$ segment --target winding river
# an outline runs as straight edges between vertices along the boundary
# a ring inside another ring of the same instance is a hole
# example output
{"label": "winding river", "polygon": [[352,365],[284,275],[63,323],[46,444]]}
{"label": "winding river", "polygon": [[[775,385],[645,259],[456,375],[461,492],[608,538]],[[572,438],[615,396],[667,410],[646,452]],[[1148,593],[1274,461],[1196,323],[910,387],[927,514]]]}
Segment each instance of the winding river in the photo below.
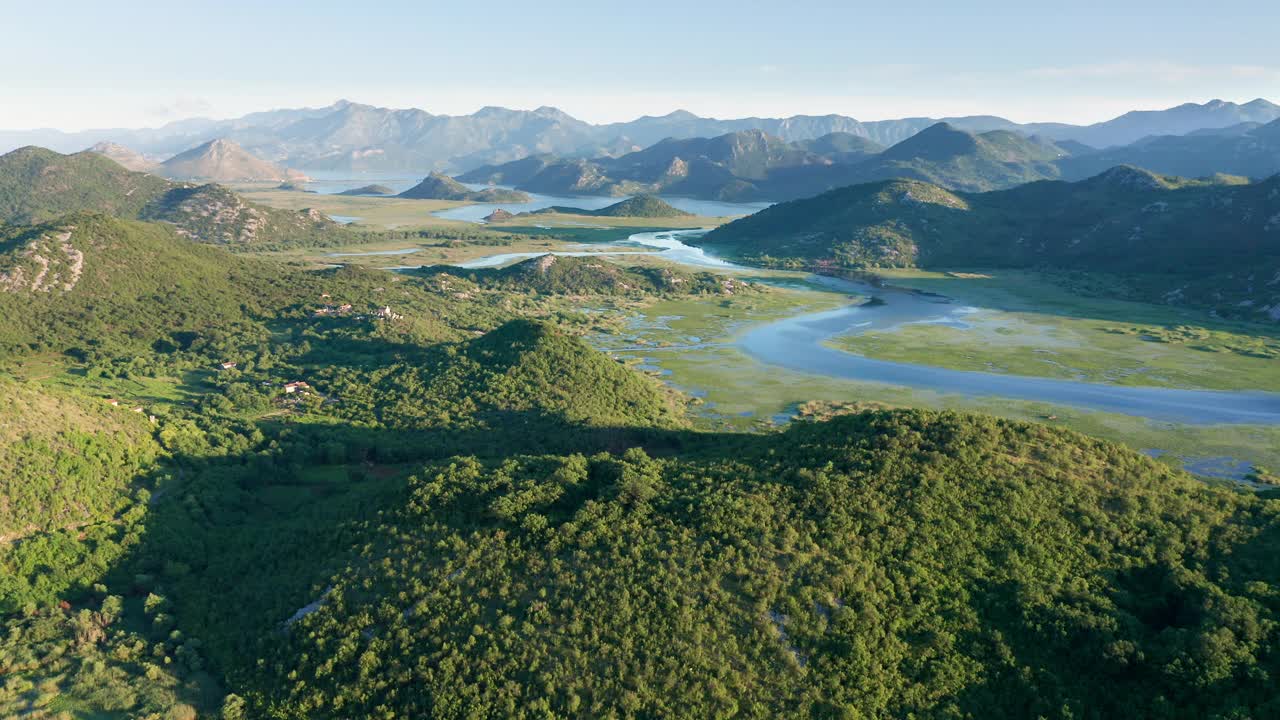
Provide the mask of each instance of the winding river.
{"label": "winding river", "polygon": [[[1264,392],[1233,392],[1123,386],[1016,375],[946,369],[925,365],[872,359],[837,350],[824,344],[836,336],[893,328],[908,323],[945,323],[964,328],[963,316],[977,309],[958,306],[946,299],[897,288],[876,287],[843,279],[813,276],[809,280],[844,294],[875,295],[885,302],[872,306],[853,305],[825,312],[802,314],[750,328],[734,341],[741,350],[762,363],[804,373],[968,396],[1000,397],[1090,409],[1183,424],[1280,424],[1280,394]],[[622,243],[656,249],[660,257],[695,268],[749,269],[715,257],[681,241],[680,237],[702,231],[639,232]],[[509,257],[489,264],[503,264]]]}

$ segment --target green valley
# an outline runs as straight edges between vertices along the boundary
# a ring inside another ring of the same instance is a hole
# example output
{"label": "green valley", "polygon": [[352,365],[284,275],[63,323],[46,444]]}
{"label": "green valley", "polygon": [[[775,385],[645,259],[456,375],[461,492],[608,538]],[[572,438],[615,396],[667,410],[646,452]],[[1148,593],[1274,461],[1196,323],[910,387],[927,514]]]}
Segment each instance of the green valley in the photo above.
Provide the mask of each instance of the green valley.
{"label": "green valley", "polygon": [[[773,720],[1264,720],[1280,714],[1280,106],[1265,99],[1278,12],[1268,7],[1203,11],[967,7],[850,6],[804,1],[765,9],[707,3],[607,7],[594,14],[552,4],[165,6],[29,3],[5,13],[8,79],[0,107],[0,718],[20,720]],[[352,93],[431,109],[332,99]]]}

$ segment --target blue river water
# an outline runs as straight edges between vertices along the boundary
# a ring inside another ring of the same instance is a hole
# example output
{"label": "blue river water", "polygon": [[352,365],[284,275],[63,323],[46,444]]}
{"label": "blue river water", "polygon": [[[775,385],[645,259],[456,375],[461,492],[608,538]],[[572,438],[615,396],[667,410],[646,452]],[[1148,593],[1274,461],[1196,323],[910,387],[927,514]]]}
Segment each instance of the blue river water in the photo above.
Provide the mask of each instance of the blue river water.
{"label": "blue river water", "polygon": [[[825,343],[838,336],[896,327],[908,323],[944,323],[963,328],[963,316],[978,309],[954,304],[947,299],[899,288],[879,287],[842,279],[813,276],[810,281],[827,286],[834,292],[878,297],[884,302],[868,306],[856,304],[825,312],[803,314],[749,328],[734,341],[741,350],[761,363],[803,373],[976,397],[999,397],[1110,412],[1181,424],[1280,424],[1280,393],[1212,391],[1149,387],[1135,387],[1038,377],[946,369],[927,365],[872,359],[830,347]],[[696,268],[741,268],[680,240],[697,230],[639,233],[618,244],[650,249],[665,259]],[[501,265],[518,258],[513,254],[472,261],[470,267]],[[610,255],[609,251],[572,254]]]}

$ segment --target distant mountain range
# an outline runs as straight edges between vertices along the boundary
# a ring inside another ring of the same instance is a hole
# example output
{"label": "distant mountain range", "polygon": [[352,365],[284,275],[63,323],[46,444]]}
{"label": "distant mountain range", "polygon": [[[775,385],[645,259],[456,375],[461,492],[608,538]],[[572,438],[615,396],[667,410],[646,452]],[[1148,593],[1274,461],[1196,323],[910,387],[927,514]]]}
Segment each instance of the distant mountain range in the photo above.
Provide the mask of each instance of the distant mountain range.
{"label": "distant mountain range", "polygon": [[1265,178],[1280,172],[1280,119],[1264,125],[1250,122],[1213,130],[1201,130],[1184,135],[1168,135],[1145,138],[1130,145],[1066,158],[1058,163],[1064,177],[1076,179],[1086,177],[1117,165],[1126,164],[1142,167],[1158,173],[1197,177],[1219,174],[1228,174],[1254,178]]}
{"label": "distant mountain range", "polygon": [[1182,135],[1205,129],[1227,128],[1245,123],[1268,123],[1280,118],[1280,107],[1260,98],[1244,105],[1217,100],[1156,111],[1135,111],[1102,123],[1085,126],[1051,123],[1018,124],[999,117],[912,118],[866,122],[838,115],[720,120],[700,117],[684,111],[619,123],[592,125],[549,106],[523,112],[490,106],[465,116],[435,115],[419,109],[396,110],[343,101],[321,108],[287,109],[256,113],[232,120],[187,119],[156,129],[110,129],[68,133],[52,130],[0,131],[0,150],[32,144],[69,152],[108,140],[155,157],[166,157],[219,138],[234,141],[262,160],[305,170],[380,171],[466,170],[546,153],[579,158],[624,155],[667,139],[708,138],[755,129],[787,142],[809,141],[836,133],[864,138],[884,146],[894,145],[943,120],[955,128],[977,133],[1001,130],[1103,148],[1128,144],[1149,136]]}
{"label": "distant mountain range", "polygon": [[972,133],[948,123],[937,123],[886,149],[861,136],[838,132],[807,141],[788,142],[758,130],[740,131],[709,139],[665,140],[645,149],[619,157],[565,158],[542,154],[503,164],[483,166],[458,176],[464,182],[508,185],[532,192],[563,195],[582,194],[624,195],[639,193],[663,193],[733,201],[799,199],[842,186],[895,178],[921,179],[953,190],[976,192],[1003,189],[1042,179],[1082,179],[1119,165],[1134,165],[1160,173],[1192,177],[1235,175],[1259,180],[1280,172],[1280,119],[1264,125],[1246,123],[1179,136],[1148,137],[1128,146],[1099,150],[1072,140],[1056,141],[1006,130]]}
{"label": "distant mountain range", "polygon": [[616,158],[560,159],[544,154],[496,166],[483,166],[458,177],[461,182],[507,184],[531,192],[565,195],[582,194],[627,195],[641,193],[661,193],[734,201],[791,199],[813,195],[835,187],[881,179],[908,177],[931,181],[956,189],[978,191],[1002,188],[1034,180],[1059,177],[1056,162],[1072,153],[1050,141],[1001,130],[974,134],[940,122],[887,149],[867,139],[846,133],[833,133],[809,141],[788,142],[759,130],[740,131],[710,139],[664,140],[647,149]]}
{"label": "distant mountain range", "polygon": [[891,180],[840,188],[812,198],[783,203],[720,227],[692,242],[713,246],[720,252],[770,264],[856,268],[900,267],[955,268],[1054,268],[1118,274],[1140,298],[1210,307],[1225,315],[1280,322],[1280,176],[1249,184],[1167,177],[1132,167],[1117,167],[1080,182],[1037,182],[998,192],[960,193],[916,180]]}

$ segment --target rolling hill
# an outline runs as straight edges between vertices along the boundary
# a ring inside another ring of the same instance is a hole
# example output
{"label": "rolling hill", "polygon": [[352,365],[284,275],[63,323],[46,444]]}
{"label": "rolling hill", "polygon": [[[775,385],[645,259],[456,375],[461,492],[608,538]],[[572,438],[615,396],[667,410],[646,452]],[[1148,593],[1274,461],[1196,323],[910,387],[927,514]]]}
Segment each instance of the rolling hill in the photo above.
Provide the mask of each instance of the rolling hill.
{"label": "rolling hill", "polygon": [[[420,467],[405,486],[358,499],[367,521],[345,521],[342,543],[314,543],[296,572],[312,581],[294,596],[295,613],[265,585],[230,580],[250,562],[203,565],[178,587],[225,583],[219,611],[206,613],[198,599],[177,606],[178,615],[210,617],[197,631],[249,703],[270,718],[461,715],[720,716],[1014,717],[1067,715],[1146,716],[1171,705],[1170,717],[1268,713],[1276,701],[1262,669],[1275,667],[1267,627],[1278,612],[1263,588],[1275,573],[1276,513],[1266,500],[1198,485],[1136,453],[1052,428],[955,414],[864,413],[762,436],[682,436],[679,451],[454,458]],[[495,369],[533,348],[518,326],[461,352]],[[269,563],[307,531],[284,523],[260,530],[258,563]],[[233,498],[176,513],[166,524],[198,535],[213,524],[200,515],[235,507]],[[208,531],[208,545],[252,548],[255,541]],[[562,386],[591,387],[568,363]],[[510,384],[528,393],[551,379],[528,377]],[[194,543],[176,543],[179,563],[198,557]]]}
{"label": "rolling hill", "polygon": [[472,190],[456,180],[441,173],[433,172],[417,185],[399,194],[400,198],[462,201],[484,203],[495,203],[500,202],[521,203],[529,201],[529,196],[522,192],[497,188],[489,188],[481,190]]}
{"label": "rolling hill", "polygon": [[1054,163],[1070,154],[1050,142],[1025,137],[1010,131],[993,131],[980,134],[969,133],[944,123],[939,123],[851,168],[846,179],[856,183],[895,178],[919,179],[956,190],[981,191],[1006,188],[1030,181],[1055,178],[1060,174]]}
{"label": "rolling hill", "polygon": [[464,269],[450,266],[425,267],[413,273],[429,279],[433,283],[457,292],[472,285],[480,288],[513,292],[534,292],[547,295],[660,296],[719,295],[749,292],[754,288],[744,282],[717,276],[711,273],[687,273],[664,267],[623,267],[601,259],[548,254],[521,261],[503,268]]}
{"label": "rolling hill", "polygon": [[1119,167],[1080,182],[1038,182],[991,193],[958,193],[920,181],[896,180],[845,187],[813,198],[780,204],[716,229],[696,241],[733,254],[769,262],[795,262],[849,267],[1004,268],[1056,268],[1122,274],[1138,285],[1148,278],[1164,300],[1210,306],[1227,315],[1280,321],[1280,237],[1280,176],[1255,184],[1224,184],[1156,175],[1136,168]]}
{"label": "rolling hill", "polygon": [[104,331],[117,340],[143,343],[203,327],[218,327],[260,307],[261,291],[253,288],[256,266],[218,249],[182,240],[174,230],[161,224],[123,220],[96,213],[75,213],[49,223],[9,228],[0,241],[0,307],[5,321],[0,339],[9,347],[36,345],[64,352],[93,337],[101,345]]}
{"label": "rolling hill", "polygon": [[126,217],[136,217],[151,203],[174,187],[173,183],[156,176],[127,170],[116,162],[96,153],[87,152],[65,155],[41,148],[25,147],[0,156],[0,221],[17,224],[40,222],[80,210],[94,210]]}
{"label": "rolling hill", "polygon": [[[83,212],[0,230],[0,361],[52,374],[0,384],[0,656],[6,664],[0,714],[37,717],[48,708],[86,716],[308,719],[383,717],[1270,717],[1277,708],[1280,505],[1267,495],[1207,485],[1138,452],[1051,426],[954,413],[876,410],[757,434],[694,429],[672,390],[587,345],[581,310],[706,291],[715,309],[752,289],[724,277],[550,256],[491,271],[439,267],[406,276],[351,267],[315,271],[184,240],[167,225]],[[1268,256],[1280,187],[1188,181],[1122,168],[1081,183],[1043,182],[995,193],[955,193],[912,179],[851,187],[742,220],[754,238],[799,256],[944,263],[973,256],[994,263],[1217,272]],[[900,258],[870,241],[898,233]],[[193,193],[228,192],[216,186],[177,186]]]}
{"label": "rolling hill", "polygon": [[123,218],[165,222],[175,227],[179,233],[195,241],[239,247],[281,243],[325,244],[342,228],[326,216],[313,210],[289,211],[251,204],[222,185],[175,183],[150,174],[129,171],[101,154],[88,151],[65,156],[42,148],[22,148],[0,157],[0,221],[21,224],[45,222],[78,211],[100,212]]}

